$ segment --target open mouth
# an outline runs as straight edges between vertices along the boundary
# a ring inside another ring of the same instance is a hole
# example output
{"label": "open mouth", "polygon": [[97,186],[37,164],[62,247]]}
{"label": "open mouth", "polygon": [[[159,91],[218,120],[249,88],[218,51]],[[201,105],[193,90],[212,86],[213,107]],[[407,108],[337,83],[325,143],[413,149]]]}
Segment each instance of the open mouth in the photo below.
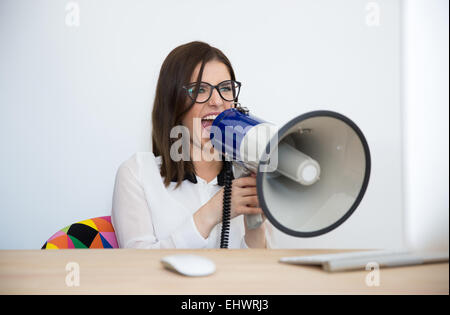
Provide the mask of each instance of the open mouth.
{"label": "open mouth", "polygon": [[215,118],[217,118],[217,117],[219,113],[210,113],[202,118],[201,123],[203,128],[208,130],[209,131]]}

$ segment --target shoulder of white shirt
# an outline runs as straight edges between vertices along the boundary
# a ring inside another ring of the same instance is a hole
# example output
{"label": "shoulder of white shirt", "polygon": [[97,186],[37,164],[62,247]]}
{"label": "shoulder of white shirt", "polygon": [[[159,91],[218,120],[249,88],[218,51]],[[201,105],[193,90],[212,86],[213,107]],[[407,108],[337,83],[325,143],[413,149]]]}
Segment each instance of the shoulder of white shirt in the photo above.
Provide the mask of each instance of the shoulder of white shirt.
{"label": "shoulder of white shirt", "polygon": [[136,152],[122,163],[118,168],[128,168],[134,174],[139,178],[143,168],[152,164],[157,166],[159,170],[162,162],[161,156],[154,157],[153,152]]}

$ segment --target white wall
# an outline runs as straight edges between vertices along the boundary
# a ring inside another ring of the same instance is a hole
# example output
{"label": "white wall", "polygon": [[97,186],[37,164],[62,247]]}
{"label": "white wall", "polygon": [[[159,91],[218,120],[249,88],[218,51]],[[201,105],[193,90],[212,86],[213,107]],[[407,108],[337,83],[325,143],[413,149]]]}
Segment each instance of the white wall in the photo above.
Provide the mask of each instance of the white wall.
{"label": "white wall", "polygon": [[112,192],[116,170],[120,163],[137,151],[150,150],[150,121],[151,105],[160,65],[169,51],[178,45],[193,40],[203,40],[222,49],[230,58],[243,88],[240,101],[256,115],[280,124],[305,111],[327,109],[340,112],[354,120],[365,133],[371,149],[373,166],[371,180],[365,197],[355,214],[338,229],[324,236],[310,239],[296,239],[277,233],[279,247],[374,248],[390,248],[403,246],[404,221],[402,191],[402,126],[400,48],[400,2],[395,0],[365,1],[360,0],[260,1],[174,1],[73,1],[79,8],[79,26],[66,26],[66,19],[74,13],[73,6],[66,11],[67,1],[46,1],[2,0],[0,4],[0,139],[2,150],[0,157],[0,248],[39,248],[47,238],[60,228],[78,220],[110,213]]}
{"label": "white wall", "polygon": [[407,210],[406,227],[407,245],[412,248],[420,250],[448,250],[449,244],[449,2],[445,0],[409,0],[404,2],[404,51],[405,55],[404,64],[405,167],[405,205]]}

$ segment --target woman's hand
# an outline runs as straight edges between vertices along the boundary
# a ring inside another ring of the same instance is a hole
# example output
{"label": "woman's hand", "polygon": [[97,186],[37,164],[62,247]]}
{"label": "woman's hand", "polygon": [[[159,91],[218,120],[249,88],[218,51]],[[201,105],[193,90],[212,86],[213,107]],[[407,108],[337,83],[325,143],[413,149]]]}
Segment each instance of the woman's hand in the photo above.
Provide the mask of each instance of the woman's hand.
{"label": "woman's hand", "polygon": [[256,184],[256,177],[252,175],[253,176],[239,178],[232,181],[231,200],[231,218],[241,215],[262,214],[262,210],[259,206]]}
{"label": "woman's hand", "polygon": [[[259,205],[256,188],[256,178],[253,174],[253,176],[239,178],[232,181],[231,198],[230,217],[231,219],[242,214],[263,214],[262,210]],[[222,188],[203,206],[194,214],[194,220],[200,233],[201,233],[203,237],[207,238],[213,227],[222,221],[223,201],[223,193],[224,189]]]}

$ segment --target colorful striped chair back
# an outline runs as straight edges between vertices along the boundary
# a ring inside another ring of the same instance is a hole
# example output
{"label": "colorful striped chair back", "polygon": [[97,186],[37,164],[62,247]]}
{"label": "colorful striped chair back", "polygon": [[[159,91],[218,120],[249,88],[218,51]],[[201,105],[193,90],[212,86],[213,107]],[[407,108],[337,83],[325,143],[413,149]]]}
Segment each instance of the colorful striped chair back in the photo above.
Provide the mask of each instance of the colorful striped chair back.
{"label": "colorful striped chair back", "polygon": [[114,229],[112,225],[110,216],[106,216],[104,217],[98,217],[78,222],[70,225],[60,230],[48,239],[42,247],[41,249],[63,249],[96,248],[118,248],[118,245]]}

